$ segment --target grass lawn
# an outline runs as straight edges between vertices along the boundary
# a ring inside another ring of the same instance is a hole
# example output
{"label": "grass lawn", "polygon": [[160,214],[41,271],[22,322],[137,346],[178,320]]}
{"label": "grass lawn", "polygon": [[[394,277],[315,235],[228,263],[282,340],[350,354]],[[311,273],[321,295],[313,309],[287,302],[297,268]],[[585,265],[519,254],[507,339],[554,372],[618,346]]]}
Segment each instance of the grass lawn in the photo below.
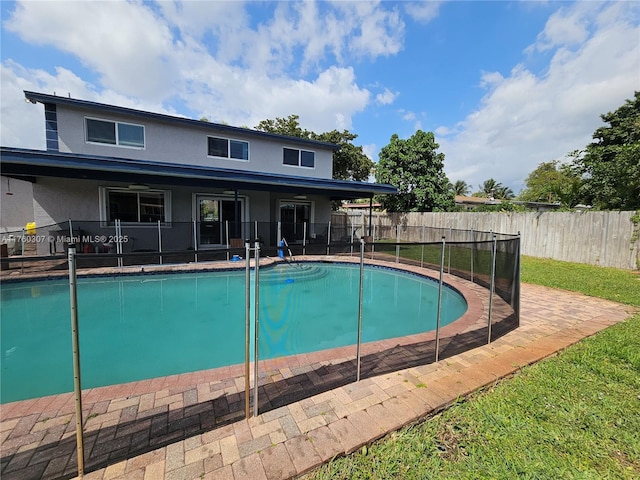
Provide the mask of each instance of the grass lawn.
{"label": "grass lawn", "polygon": [[[310,474],[310,479],[389,479],[474,478],[506,479],[523,478],[540,479],[585,478],[640,478],[640,313],[632,318],[586,339],[555,357],[526,368],[515,376],[468,398],[423,423],[405,428],[354,454],[333,461]],[[522,281],[575,291],[640,307],[640,276],[626,271],[523,257]]]}

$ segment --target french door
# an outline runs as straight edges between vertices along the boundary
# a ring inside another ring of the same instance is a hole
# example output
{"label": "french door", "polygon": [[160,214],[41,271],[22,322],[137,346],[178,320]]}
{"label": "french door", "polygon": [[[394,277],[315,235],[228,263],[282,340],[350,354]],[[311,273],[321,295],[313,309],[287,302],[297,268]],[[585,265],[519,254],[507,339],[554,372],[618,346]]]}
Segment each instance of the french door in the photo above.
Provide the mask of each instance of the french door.
{"label": "french door", "polygon": [[[205,195],[196,195],[196,204],[198,219],[198,247],[201,248],[213,247],[226,245],[227,241],[226,223],[229,222],[229,237],[235,237],[236,228],[241,233],[242,220],[244,203],[243,199],[238,199],[239,204],[236,209],[235,200],[227,198]],[[239,216],[236,221],[236,211]]]}
{"label": "french door", "polygon": [[311,223],[311,202],[280,201],[280,210],[281,233],[288,243],[301,242],[303,238],[304,230],[303,223]]}

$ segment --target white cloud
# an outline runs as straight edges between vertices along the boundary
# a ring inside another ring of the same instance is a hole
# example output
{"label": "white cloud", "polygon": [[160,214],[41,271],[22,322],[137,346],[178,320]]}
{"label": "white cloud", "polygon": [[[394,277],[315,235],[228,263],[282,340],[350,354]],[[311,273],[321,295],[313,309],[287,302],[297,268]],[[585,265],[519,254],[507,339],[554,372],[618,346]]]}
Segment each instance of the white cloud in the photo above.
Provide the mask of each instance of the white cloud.
{"label": "white cloud", "polygon": [[416,119],[416,115],[415,113],[411,111],[406,111],[408,112],[403,112],[402,119],[406,121],[412,121]]}
{"label": "white cloud", "polygon": [[380,93],[376,95],[376,100],[378,104],[384,105],[388,105],[392,103],[397,98],[398,94],[391,91],[387,88],[385,88],[384,92]]}
{"label": "white cloud", "polygon": [[359,55],[372,57],[385,56],[397,53],[402,49],[404,37],[404,23],[395,7],[389,11],[381,9],[379,2],[360,2],[346,3],[339,4],[351,11],[358,20],[359,25],[358,32],[349,40],[349,50]]}
{"label": "white cloud", "polygon": [[422,0],[424,1],[412,2],[408,2],[404,4],[405,10],[414,20],[425,23],[438,16],[439,12],[439,8],[442,2],[431,0]]}
{"label": "white cloud", "polygon": [[85,65],[99,73],[103,87],[138,97],[161,99],[164,94],[177,80],[174,57],[178,50],[173,42],[171,31],[150,9],[137,2],[59,2],[21,2],[16,4],[16,8],[10,20],[3,25],[8,31],[17,33],[27,42],[38,45],[52,45],[75,56]]}
{"label": "white cloud", "polygon": [[529,47],[528,51],[534,50],[541,51],[546,51],[559,46],[565,47],[582,44],[588,38],[590,18],[599,7],[598,3],[594,2],[580,2],[569,7],[564,7],[552,14],[546,23],[544,30],[538,35],[536,43]]}
{"label": "white cloud", "polygon": [[[372,58],[397,53],[402,46],[404,26],[396,7],[381,2],[294,3],[280,1],[263,19],[250,18],[243,2],[30,2],[19,2],[3,28],[30,44],[52,47],[77,58],[87,70],[74,72],[74,82],[58,74],[58,93],[70,91],[74,97],[167,113],[186,105],[190,111],[185,113],[197,118],[203,116],[232,124],[254,126],[262,119],[299,113],[303,127],[318,131],[351,128],[353,115],[363,110],[373,100],[370,92],[358,84],[353,68],[343,63],[348,59]],[[16,95],[16,89],[3,91],[14,81],[51,93],[51,83],[37,80],[46,72],[24,68],[17,62],[4,62],[2,79],[3,97]],[[395,95],[387,90],[376,98],[378,102],[391,102]],[[2,120],[3,132],[13,129]],[[31,141],[15,139],[18,144]],[[16,98],[22,101],[22,92]]]}
{"label": "white cloud", "polygon": [[[592,133],[602,125],[600,114],[616,109],[640,87],[640,28],[637,23],[637,5],[621,2],[598,6],[597,10],[585,13],[584,2],[578,2],[571,7],[562,8],[547,24],[545,31],[527,52],[546,51],[552,45],[555,49],[547,71],[540,75],[535,74],[522,65],[517,65],[505,78],[497,73],[485,73],[482,77],[482,86],[488,90],[478,109],[453,128],[461,132],[454,136],[445,136],[451,131],[447,126],[440,127],[438,141],[446,155],[446,171],[452,181],[462,179],[474,186],[491,177],[519,191],[526,177],[539,163],[562,158],[571,151],[585,147],[591,140]],[[589,32],[587,38],[579,44],[582,32]],[[564,25],[571,34],[560,35]]]}

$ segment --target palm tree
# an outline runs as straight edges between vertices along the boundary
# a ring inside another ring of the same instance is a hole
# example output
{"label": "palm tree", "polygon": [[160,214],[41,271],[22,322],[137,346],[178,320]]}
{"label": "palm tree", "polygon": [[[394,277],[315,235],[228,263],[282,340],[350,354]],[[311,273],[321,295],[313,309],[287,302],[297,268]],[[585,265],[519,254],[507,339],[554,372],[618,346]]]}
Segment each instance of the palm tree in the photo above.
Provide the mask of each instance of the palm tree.
{"label": "palm tree", "polygon": [[516,197],[512,189],[508,187],[504,186],[500,186],[495,192],[494,197],[498,199],[510,200]]}
{"label": "palm tree", "polygon": [[485,197],[495,197],[497,191],[503,187],[501,183],[492,178],[484,181],[479,187],[480,191],[478,192],[478,196]]}
{"label": "palm tree", "polygon": [[470,189],[470,187],[465,180],[457,180],[452,186],[452,187],[456,196],[467,196]]}

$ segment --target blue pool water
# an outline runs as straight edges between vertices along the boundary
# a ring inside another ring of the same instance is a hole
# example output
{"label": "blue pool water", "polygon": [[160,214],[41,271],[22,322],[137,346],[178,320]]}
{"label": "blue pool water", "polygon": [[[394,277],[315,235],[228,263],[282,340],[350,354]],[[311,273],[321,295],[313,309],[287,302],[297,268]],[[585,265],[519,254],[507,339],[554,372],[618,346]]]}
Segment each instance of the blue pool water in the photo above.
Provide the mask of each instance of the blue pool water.
{"label": "blue pool water", "polygon": [[[89,388],[212,368],[244,362],[245,336],[245,271],[84,278],[78,280],[78,305],[82,378],[82,388]],[[359,265],[309,263],[294,265],[278,265],[260,270],[259,354],[261,359],[304,353],[356,343],[359,285]],[[0,309],[1,380],[0,403],[71,391],[73,386],[68,280],[2,284]],[[426,278],[386,268],[365,267],[363,294],[363,343],[433,330],[436,324],[438,284]],[[443,288],[441,326],[460,318],[467,308],[463,297],[450,288]]]}

